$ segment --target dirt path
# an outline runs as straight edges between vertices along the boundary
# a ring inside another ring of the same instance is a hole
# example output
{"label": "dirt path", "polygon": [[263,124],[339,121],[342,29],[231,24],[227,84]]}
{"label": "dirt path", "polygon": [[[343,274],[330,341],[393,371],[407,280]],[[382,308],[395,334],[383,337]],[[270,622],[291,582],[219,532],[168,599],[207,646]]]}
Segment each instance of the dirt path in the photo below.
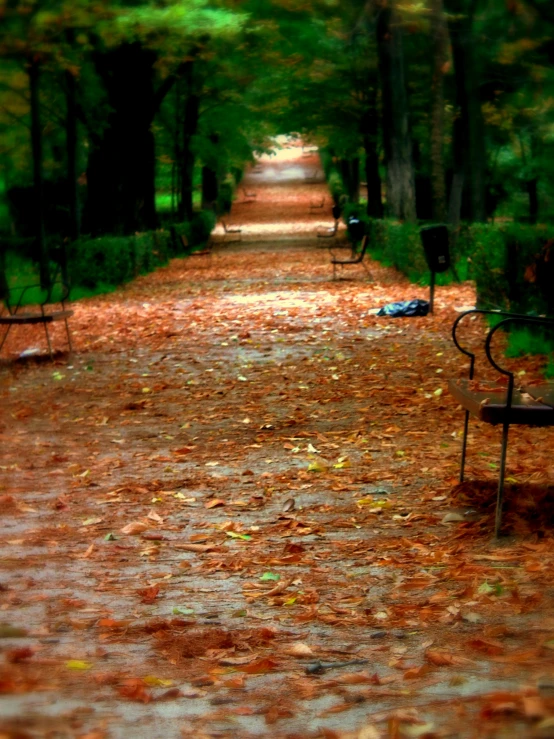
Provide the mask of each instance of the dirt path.
{"label": "dirt path", "polygon": [[[373,283],[355,266],[345,281],[332,282],[328,250],[316,248],[315,226],[331,219],[309,210],[324,185],[305,182],[314,160],[301,156],[267,163],[245,181],[257,191],[256,202],[235,204],[231,220],[243,227],[241,244],[220,245],[213,257],[180,260],[109,295],[78,304],[74,322],[76,351],[71,361],[4,361],[0,369],[0,497],[3,535],[0,547],[0,735],[8,737],[359,737],[495,737],[552,736],[554,678],[551,506],[522,493],[507,504],[506,527],[511,534],[498,545],[492,541],[492,515],[499,441],[496,429],[473,427],[469,475],[485,482],[456,488],[462,416],[446,394],[446,378],[459,375],[460,363],[448,337],[457,307],[473,302],[471,286],[438,288],[434,318],[378,319],[370,310],[387,302],[426,295],[390,270],[372,263]],[[510,474],[521,484],[553,482],[552,436],[545,430],[517,430],[510,445]],[[42,338],[22,330],[9,339],[12,358]],[[314,664],[355,662],[318,673]]]}

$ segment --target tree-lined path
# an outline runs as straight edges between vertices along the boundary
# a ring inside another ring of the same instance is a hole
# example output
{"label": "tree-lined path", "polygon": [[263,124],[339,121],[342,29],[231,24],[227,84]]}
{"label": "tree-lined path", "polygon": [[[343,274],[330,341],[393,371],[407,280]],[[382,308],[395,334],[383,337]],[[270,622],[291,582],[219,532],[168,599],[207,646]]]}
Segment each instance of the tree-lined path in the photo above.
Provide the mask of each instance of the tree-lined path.
{"label": "tree-lined path", "polygon": [[[446,393],[446,381],[462,369],[448,334],[457,309],[475,300],[470,285],[437,288],[435,316],[411,319],[378,318],[371,310],[390,301],[426,297],[426,289],[409,284],[391,269],[371,263],[374,283],[353,267],[346,280],[333,282],[328,250],[317,248],[316,225],[331,223],[330,199],[321,211],[309,207],[325,190],[312,180],[317,163],[298,150],[262,161],[244,183],[256,202],[235,203],[229,221],[243,227],[241,243],[218,244],[213,256],[179,260],[110,294],[77,303],[73,324],[76,353],[53,362],[11,360],[43,339],[25,328],[12,333],[0,371],[0,498],[3,536],[0,546],[0,728],[3,736],[112,737],[279,737],[550,736],[554,706],[547,687],[554,685],[551,506],[526,494],[525,484],[553,482],[552,439],[546,430],[516,431],[510,448],[509,473],[521,486],[518,500],[510,499],[505,519],[511,536],[498,545],[491,538],[498,437],[495,429],[474,427],[470,441],[469,476],[485,482],[456,488],[462,415]],[[315,662],[353,664],[317,672]]]}

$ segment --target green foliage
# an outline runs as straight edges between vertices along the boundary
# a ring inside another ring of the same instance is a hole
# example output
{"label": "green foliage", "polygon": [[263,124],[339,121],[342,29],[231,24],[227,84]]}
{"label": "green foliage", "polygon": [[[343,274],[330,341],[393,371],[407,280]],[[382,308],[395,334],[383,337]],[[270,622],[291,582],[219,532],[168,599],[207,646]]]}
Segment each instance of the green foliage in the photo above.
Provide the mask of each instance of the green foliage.
{"label": "green foliage", "polygon": [[471,255],[471,274],[476,283],[479,306],[484,307],[501,308],[522,313],[546,313],[552,302],[551,291],[537,284],[530,279],[530,271],[550,234],[546,226],[534,226],[512,223],[499,225],[474,225],[468,228],[464,237],[469,242],[467,248]]}
{"label": "green foliage", "polygon": [[517,357],[529,354],[539,355],[548,353],[554,351],[554,339],[551,334],[549,337],[545,332],[538,330],[530,330],[526,328],[513,328],[509,334],[506,356],[511,357]]}
{"label": "green foliage", "polygon": [[183,250],[182,241],[176,245],[177,253],[189,253],[195,250],[195,247],[203,248],[216,224],[216,216],[212,211],[205,210],[197,212],[190,222],[175,223],[172,227],[177,235],[185,235],[189,245],[189,250]]}
{"label": "green foliage", "polygon": [[82,238],[70,245],[68,256],[68,272],[70,284],[97,293],[100,286],[119,285],[131,280],[139,274],[149,272],[166,263],[174,251],[169,231],[160,230],[136,234],[132,236],[106,236],[95,239]]}
{"label": "green foliage", "polygon": [[68,268],[71,284],[80,285],[87,288],[94,288],[100,283],[118,285],[128,281],[137,275],[134,248],[135,236],[124,237],[105,236],[93,240],[84,238],[72,243],[68,258]]}
{"label": "green foliage", "polygon": [[[534,226],[512,223],[500,224],[477,224],[467,225],[462,228],[457,238],[451,240],[451,260],[454,269],[437,275],[437,284],[448,284],[454,277],[461,280],[472,279],[476,282],[478,306],[485,308],[503,309],[521,313],[552,314],[553,298],[551,284],[547,281],[541,282],[531,278],[537,258],[548,239],[549,231],[546,226]],[[370,240],[370,251],[373,257],[389,266],[393,266],[414,282],[428,285],[429,273],[420,239],[419,226],[399,223],[391,220],[376,220],[371,223],[358,206],[347,205],[344,210],[345,221],[351,213],[367,223],[368,233],[372,234]]]}

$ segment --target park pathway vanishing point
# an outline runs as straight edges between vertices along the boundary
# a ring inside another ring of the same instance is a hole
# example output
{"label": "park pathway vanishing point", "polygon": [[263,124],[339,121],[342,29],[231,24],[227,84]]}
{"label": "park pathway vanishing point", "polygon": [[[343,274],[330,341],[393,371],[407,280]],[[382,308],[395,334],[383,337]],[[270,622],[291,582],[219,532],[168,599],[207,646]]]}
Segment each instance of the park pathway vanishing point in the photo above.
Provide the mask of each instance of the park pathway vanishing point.
{"label": "park pathway vanishing point", "polygon": [[239,196],[229,222],[242,227],[241,242],[224,244],[219,230],[214,256],[181,259],[110,294],[77,303],[73,324],[75,354],[53,362],[16,360],[22,350],[43,340],[30,329],[13,330],[0,370],[0,516],[0,736],[168,739],[174,737],[495,737],[552,736],[554,679],[551,503],[530,498],[524,485],[553,482],[552,437],[546,430],[516,430],[510,447],[509,474],[522,485],[520,497],[509,501],[505,519],[510,536],[498,544],[491,539],[498,442],[496,429],[472,427],[468,476],[484,482],[456,487],[462,415],[446,393],[446,380],[462,369],[448,334],[457,309],[474,301],[471,285],[438,288],[433,318],[380,319],[371,310],[391,301],[427,296],[392,270],[372,262],[373,283],[358,266],[333,283],[329,254],[314,235],[318,224],[331,225],[330,204],[316,158],[296,148],[262,160],[244,182],[250,197]]}

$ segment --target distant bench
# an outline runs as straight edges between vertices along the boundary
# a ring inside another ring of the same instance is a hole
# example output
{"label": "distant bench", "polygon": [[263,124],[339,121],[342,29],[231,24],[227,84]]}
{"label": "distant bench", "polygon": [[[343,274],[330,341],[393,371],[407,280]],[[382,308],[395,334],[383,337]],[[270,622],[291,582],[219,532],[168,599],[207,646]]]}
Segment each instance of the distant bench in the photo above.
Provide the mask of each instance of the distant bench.
{"label": "distant bench", "polygon": [[333,269],[333,280],[335,280],[337,275],[336,274],[337,267],[343,268],[345,266],[355,265],[360,264],[366,272],[369,278],[372,279],[371,273],[364,261],[368,247],[369,241],[369,236],[364,235],[361,243],[360,250],[356,252],[353,244],[352,255],[348,258],[341,258],[334,256],[332,257],[331,262]]}
{"label": "distant bench", "polygon": [[175,228],[173,226],[171,230],[172,237],[177,251],[180,245],[188,254],[188,256],[211,256],[213,251],[213,240],[209,238],[204,247],[194,251],[190,251],[191,247],[185,234],[178,234]]}

